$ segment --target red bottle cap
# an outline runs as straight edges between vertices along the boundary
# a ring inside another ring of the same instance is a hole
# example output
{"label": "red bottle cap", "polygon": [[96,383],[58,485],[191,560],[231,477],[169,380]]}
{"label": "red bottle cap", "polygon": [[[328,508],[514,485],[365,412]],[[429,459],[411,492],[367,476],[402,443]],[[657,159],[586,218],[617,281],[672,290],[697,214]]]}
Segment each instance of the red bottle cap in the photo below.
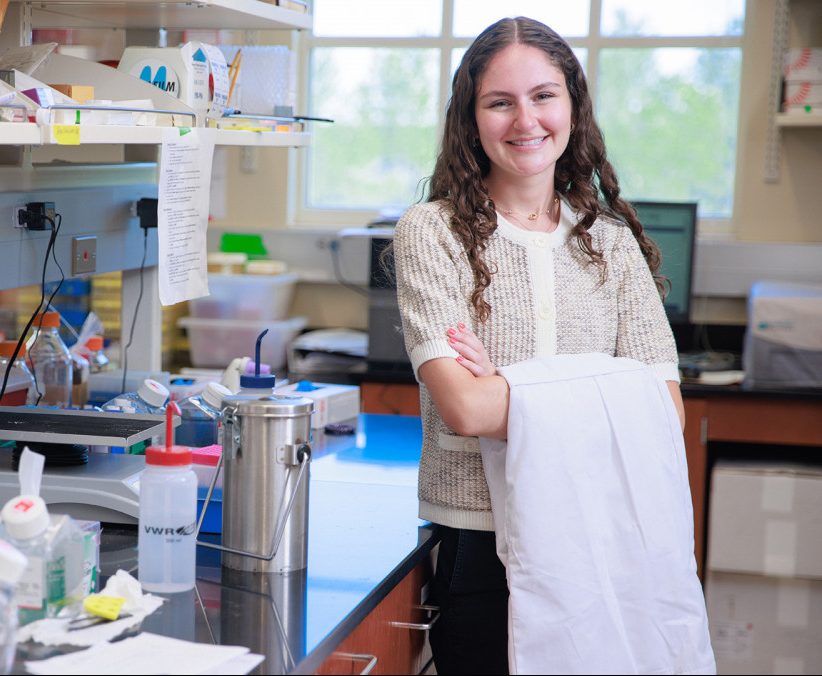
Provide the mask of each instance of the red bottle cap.
{"label": "red bottle cap", "polygon": [[192,452],[190,447],[186,446],[180,446],[174,445],[167,451],[165,447],[157,446],[151,446],[146,449],[145,454],[147,464],[157,466],[183,466],[192,464]]}

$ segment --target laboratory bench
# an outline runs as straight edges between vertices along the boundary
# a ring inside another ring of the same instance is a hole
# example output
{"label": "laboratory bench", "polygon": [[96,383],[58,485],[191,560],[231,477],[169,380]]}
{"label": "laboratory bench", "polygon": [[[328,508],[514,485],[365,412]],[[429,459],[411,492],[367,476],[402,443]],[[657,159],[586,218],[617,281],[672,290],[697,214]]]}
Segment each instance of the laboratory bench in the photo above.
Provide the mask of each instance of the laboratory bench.
{"label": "laboratory bench", "polygon": [[[354,435],[332,436],[313,430],[309,493],[308,569],[290,574],[256,574],[220,567],[220,551],[198,546],[196,588],[190,592],[166,595],[168,602],[142,622],[140,630],[203,643],[246,646],[266,658],[252,673],[268,674],[361,673],[421,673],[427,662],[426,628],[435,618],[433,610],[423,608],[431,569],[432,551],[438,540],[436,528],[418,518],[417,477],[421,445],[421,425],[418,417],[360,414]],[[137,576],[136,528],[104,525],[101,548],[101,571],[103,579],[122,568]],[[16,667],[22,673],[22,660],[50,658],[60,651],[29,642],[18,647]]]}

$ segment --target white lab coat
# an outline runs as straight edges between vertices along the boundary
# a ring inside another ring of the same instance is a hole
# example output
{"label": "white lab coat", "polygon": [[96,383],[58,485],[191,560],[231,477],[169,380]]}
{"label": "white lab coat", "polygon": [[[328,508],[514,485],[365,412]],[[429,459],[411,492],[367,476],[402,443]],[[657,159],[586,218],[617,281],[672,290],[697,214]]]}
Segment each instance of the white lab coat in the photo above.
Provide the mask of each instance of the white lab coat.
{"label": "white lab coat", "polygon": [[683,439],[677,414],[666,385],[650,368],[635,360],[587,353],[536,359],[499,369],[511,386],[507,442],[480,439],[495,521],[498,554],[506,567],[509,587],[509,659],[511,674],[699,674],[716,673],[702,589],[696,573],[692,510]]}

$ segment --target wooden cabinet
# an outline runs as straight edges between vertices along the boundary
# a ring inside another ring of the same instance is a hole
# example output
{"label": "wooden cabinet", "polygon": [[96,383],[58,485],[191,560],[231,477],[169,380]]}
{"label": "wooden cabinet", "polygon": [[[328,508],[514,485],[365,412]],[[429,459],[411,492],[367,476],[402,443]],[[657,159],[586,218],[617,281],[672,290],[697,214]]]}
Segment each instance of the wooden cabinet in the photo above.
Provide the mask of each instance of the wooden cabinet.
{"label": "wooden cabinet", "polygon": [[797,446],[822,446],[822,398],[792,398],[788,396],[769,397],[741,392],[722,393],[718,392],[703,397],[686,395],[684,400],[686,413],[685,439],[695,523],[695,551],[700,577],[702,575],[706,552],[708,495],[710,441]]}
{"label": "wooden cabinet", "polygon": [[375,413],[420,416],[419,391],[418,385],[413,383],[362,382],[360,386],[361,390],[361,409],[363,413]]}
{"label": "wooden cabinet", "polygon": [[325,661],[316,673],[321,674],[417,674],[423,671],[428,662],[427,627],[436,611],[424,609],[421,602],[423,591],[431,575],[431,563],[426,559],[412,569],[349,636],[345,638]]}

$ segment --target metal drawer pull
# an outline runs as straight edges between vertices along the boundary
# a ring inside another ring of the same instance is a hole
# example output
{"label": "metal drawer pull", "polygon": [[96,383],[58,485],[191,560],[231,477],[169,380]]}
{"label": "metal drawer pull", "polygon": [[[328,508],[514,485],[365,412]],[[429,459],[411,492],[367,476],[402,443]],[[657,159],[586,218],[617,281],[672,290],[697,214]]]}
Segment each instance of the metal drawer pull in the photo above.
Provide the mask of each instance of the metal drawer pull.
{"label": "metal drawer pull", "polygon": [[425,623],[412,623],[393,621],[389,624],[394,627],[410,629],[422,631],[429,631],[440,616],[440,610],[438,606],[420,605],[415,608],[432,613],[429,622]]}
{"label": "metal drawer pull", "polygon": [[344,653],[340,652],[338,653],[334,653],[334,656],[344,659],[350,659],[353,661],[366,661],[367,663],[364,669],[360,672],[360,676],[364,676],[371,673],[378,661],[377,655],[365,654]]}

